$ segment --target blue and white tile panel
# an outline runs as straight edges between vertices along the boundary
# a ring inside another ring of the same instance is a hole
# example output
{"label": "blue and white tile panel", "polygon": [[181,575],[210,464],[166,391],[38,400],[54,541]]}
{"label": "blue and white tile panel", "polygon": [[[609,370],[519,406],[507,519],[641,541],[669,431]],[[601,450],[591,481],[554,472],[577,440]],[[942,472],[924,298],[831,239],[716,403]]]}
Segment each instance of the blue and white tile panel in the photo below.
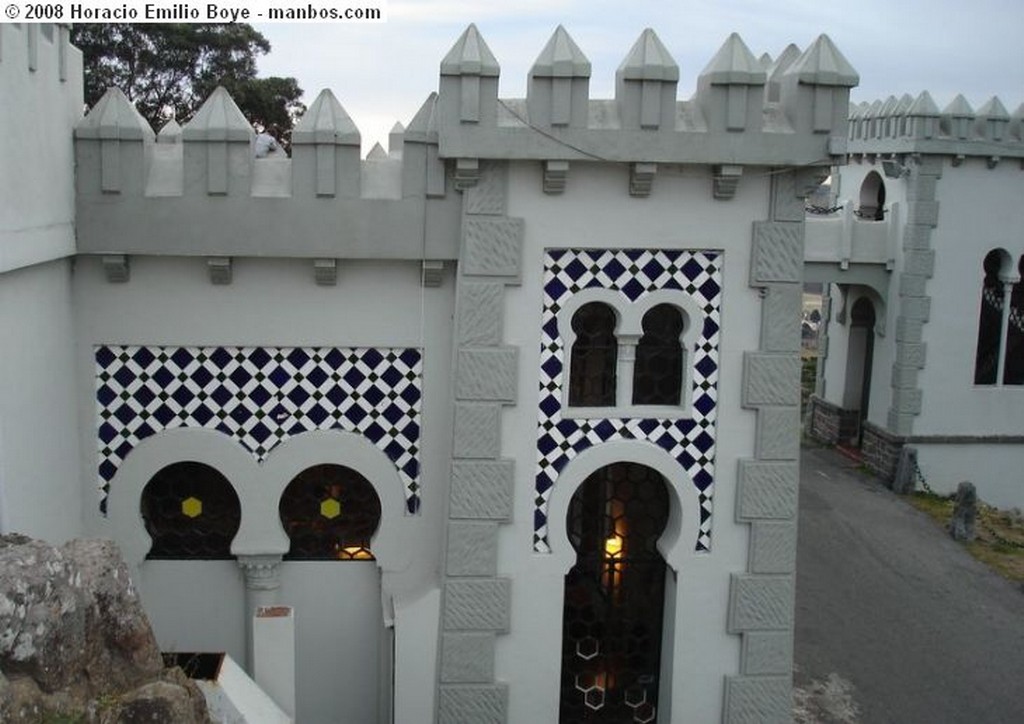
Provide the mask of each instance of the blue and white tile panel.
{"label": "blue and white tile panel", "polygon": [[[709,550],[714,474],[721,284],[721,258],[718,252],[702,251],[632,249],[609,250],[559,249],[546,252],[544,267],[538,446],[533,546],[537,552],[549,552],[547,507],[550,494],[561,470],[576,455],[595,444],[620,439],[647,439],[671,453],[698,491],[701,508],[697,550]],[[616,290],[632,303],[655,290],[680,290],[691,296],[704,314],[694,356],[692,410],[678,419],[562,419],[561,412],[565,352],[555,315],[574,293],[589,288]]]}
{"label": "blue and white tile panel", "polygon": [[419,450],[422,384],[422,355],[419,349],[256,347],[186,347],[100,346],[95,349],[98,414],[100,509],[105,512],[110,483],[122,461],[141,440],[169,428],[192,427],[216,430],[233,437],[262,462],[279,442],[306,431],[336,429],[363,434],[393,461],[405,484],[407,510],[417,513],[420,502]]}

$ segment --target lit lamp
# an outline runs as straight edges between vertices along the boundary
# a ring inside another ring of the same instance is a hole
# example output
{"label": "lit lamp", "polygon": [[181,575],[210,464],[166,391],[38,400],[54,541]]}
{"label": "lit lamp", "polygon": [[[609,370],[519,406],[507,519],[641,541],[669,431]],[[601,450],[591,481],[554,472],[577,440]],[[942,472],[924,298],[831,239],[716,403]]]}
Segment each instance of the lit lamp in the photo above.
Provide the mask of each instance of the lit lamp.
{"label": "lit lamp", "polygon": [[607,569],[605,573],[605,584],[606,588],[616,601],[618,597],[618,593],[617,589],[621,583],[621,579],[622,573],[619,569],[619,562],[622,557],[624,545],[624,540],[618,533],[614,533],[605,540],[604,549],[605,564]]}

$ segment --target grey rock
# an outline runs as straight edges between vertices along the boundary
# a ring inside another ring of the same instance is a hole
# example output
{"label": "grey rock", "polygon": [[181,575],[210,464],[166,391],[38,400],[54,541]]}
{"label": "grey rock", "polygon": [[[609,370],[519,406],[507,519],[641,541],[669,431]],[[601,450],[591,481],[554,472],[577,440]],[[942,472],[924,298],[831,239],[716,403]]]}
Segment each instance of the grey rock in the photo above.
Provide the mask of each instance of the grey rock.
{"label": "grey rock", "polygon": [[955,500],[955,506],[949,526],[950,535],[957,541],[973,541],[976,535],[975,526],[977,511],[977,495],[975,487],[971,482],[964,481],[958,484]]}
{"label": "grey rock", "polygon": [[0,722],[33,722],[65,719],[103,724],[132,721],[208,722],[204,700],[198,689],[181,674],[166,675],[158,645],[121,555],[113,542],[97,540],[75,540],[59,547],[18,535],[0,536]]}

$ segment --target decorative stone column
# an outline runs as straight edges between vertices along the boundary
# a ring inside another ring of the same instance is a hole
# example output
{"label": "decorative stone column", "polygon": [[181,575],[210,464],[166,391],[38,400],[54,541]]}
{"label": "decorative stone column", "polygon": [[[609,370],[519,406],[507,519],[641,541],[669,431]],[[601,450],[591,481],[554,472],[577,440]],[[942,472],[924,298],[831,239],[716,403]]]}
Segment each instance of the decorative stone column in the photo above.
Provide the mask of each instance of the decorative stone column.
{"label": "decorative stone column", "polygon": [[277,605],[280,582],[280,566],[283,557],[279,554],[267,554],[263,555],[238,555],[237,561],[243,575],[245,584],[246,665],[247,672],[252,676],[254,669],[253,618],[257,609],[263,607],[271,607]]}

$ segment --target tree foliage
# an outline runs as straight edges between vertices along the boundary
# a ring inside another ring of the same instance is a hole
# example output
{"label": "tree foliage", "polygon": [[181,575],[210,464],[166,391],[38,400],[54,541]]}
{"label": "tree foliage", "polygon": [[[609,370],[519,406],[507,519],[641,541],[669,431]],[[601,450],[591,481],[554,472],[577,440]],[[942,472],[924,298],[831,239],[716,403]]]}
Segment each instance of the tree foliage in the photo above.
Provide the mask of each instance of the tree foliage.
{"label": "tree foliage", "polygon": [[72,27],[71,40],[83,53],[86,104],[91,108],[111,86],[118,86],[157,131],[171,117],[185,123],[218,85],[225,86],[250,122],[259,128],[276,125],[285,133],[306,109],[299,99],[303,93],[295,78],[256,78],[256,56],[270,51],[270,43],[249,24],[108,24],[77,24]]}

